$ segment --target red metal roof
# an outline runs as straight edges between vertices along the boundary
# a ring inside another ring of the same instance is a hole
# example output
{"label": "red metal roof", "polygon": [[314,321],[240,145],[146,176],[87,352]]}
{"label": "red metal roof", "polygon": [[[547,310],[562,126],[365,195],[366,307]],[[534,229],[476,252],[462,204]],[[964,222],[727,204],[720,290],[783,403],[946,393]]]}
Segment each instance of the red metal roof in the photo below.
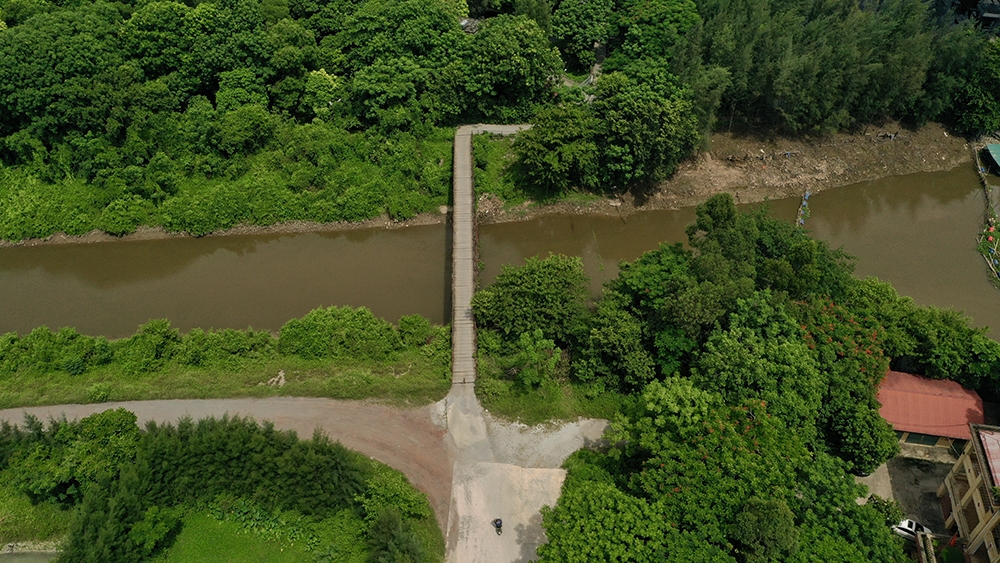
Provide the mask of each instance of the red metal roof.
{"label": "red metal roof", "polygon": [[964,388],[956,382],[948,380],[934,380],[902,372],[888,371],[878,393],[878,399],[881,404],[880,414],[898,431],[911,432],[962,439],[971,439],[969,423],[984,424],[983,402],[976,392]]}

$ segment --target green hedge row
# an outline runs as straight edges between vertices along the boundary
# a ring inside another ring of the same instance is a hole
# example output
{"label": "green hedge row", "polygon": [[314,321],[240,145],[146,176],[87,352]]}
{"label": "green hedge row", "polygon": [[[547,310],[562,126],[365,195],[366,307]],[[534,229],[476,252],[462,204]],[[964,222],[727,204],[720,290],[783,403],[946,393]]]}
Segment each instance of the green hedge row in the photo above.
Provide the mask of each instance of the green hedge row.
{"label": "green hedge row", "polygon": [[127,374],[153,373],[171,362],[189,366],[238,366],[242,361],[274,358],[278,356],[297,356],[308,359],[332,358],[379,361],[390,360],[399,352],[426,344],[437,336],[446,336],[448,329],[432,326],[428,320],[418,315],[402,317],[397,326],[377,317],[367,308],[332,307],[316,309],[302,318],[288,321],[276,337],[266,331],[225,329],[214,331],[195,329],[183,335],[166,320],[151,320],[130,337],[112,341],[105,338],[82,335],[70,327],[53,332],[46,327],[39,327],[23,337],[14,333],[0,334],[0,378],[19,373],[48,373],[59,370],[78,376],[98,366],[114,364]]}

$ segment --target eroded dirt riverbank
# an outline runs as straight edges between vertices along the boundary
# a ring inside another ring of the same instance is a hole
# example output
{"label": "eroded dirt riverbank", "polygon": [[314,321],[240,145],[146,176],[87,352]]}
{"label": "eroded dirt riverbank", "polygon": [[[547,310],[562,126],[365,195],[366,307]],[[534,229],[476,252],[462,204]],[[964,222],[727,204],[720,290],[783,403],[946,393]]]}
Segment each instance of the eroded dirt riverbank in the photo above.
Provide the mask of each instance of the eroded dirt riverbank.
{"label": "eroded dirt riverbank", "polygon": [[[529,203],[508,209],[496,198],[479,198],[478,221],[483,224],[526,220],[545,215],[571,214],[625,215],[637,211],[691,207],[718,193],[732,193],[741,204],[799,195],[809,188],[813,192],[891,176],[949,170],[972,161],[972,154],[968,140],[949,134],[940,124],[929,124],[915,131],[891,124],[851,134],[838,134],[827,137],[798,139],[743,137],[727,133],[713,134],[710,149],[684,163],[670,180],[664,182],[648,197],[636,199],[630,193],[619,199],[598,199],[587,203],[563,202],[541,206]],[[361,222],[318,223],[298,221],[268,226],[242,225],[207,235],[213,237],[239,235],[337,232],[368,229],[396,229],[447,222],[447,209],[443,208],[437,213],[425,213],[405,221],[396,221],[384,216]],[[143,227],[131,235],[116,237],[97,230],[78,237],[60,233],[44,238],[13,242],[0,240],[0,247],[187,238],[186,233],[172,233],[160,228]]]}
{"label": "eroded dirt riverbank", "polygon": [[972,161],[972,149],[968,140],[950,134],[940,124],[929,124],[916,131],[891,124],[879,128],[871,127],[858,133],[799,139],[746,137],[725,133],[713,134],[710,149],[683,163],[672,178],[662,183],[648,197],[637,199],[628,193],[621,199],[602,199],[584,205],[563,202],[540,208],[527,205],[505,211],[499,202],[480,202],[480,223],[492,223],[522,220],[546,214],[589,214],[624,215],[639,211],[692,207],[718,193],[732,193],[739,203],[752,203],[801,195],[808,189],[815,193],[828,189],[894,176],[923,172],[947,171]]}

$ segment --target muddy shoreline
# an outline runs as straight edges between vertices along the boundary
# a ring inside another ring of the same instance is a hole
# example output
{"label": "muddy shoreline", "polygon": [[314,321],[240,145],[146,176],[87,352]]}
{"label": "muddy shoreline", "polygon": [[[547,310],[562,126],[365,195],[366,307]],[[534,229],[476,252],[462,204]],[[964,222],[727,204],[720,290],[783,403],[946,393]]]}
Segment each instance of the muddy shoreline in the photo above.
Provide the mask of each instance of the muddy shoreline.
{"label": "muddy shoreline", "polygon": [[[521,221],[544,215],[626,215],[638,211],[691,207],[718,193],[732,193],[739,203],[750,203],[801,195],[807,188],[813,192],[891,176],[948,170],[973,162],[973,149],[984,144],[952,135],[941,125],[932,123],[914,131],[892,124],[855,133],[803,139],[742,137],[726,133],[713,134],[710,149],[683,163],[671,179],[661,183],[652,194],[638,201],[630,193],[619,199],[602,198],[585,203],[564,201],[542,206],[528,203],[508,208],[497,198],[488,195],[480,196],[477,216],[481,224]],[[394,229],[446,223],[449,210],[443,207],[436,213],[424,213],[405,221],[395,221],[386,216],[355,223],[347,222],[323,223],[296,221],[266,226],[242,225],[205,235],[211,237],[268,234],[284,234],[347,231],[369,229]],[[97,230],[76,237],[59,232],[48,237],[13,241],[0,240],[0,247],[52,244],[79,244],[192,237],[186,233],[169,232],[161,227],[142,227],[134,233],[119,238]]]}

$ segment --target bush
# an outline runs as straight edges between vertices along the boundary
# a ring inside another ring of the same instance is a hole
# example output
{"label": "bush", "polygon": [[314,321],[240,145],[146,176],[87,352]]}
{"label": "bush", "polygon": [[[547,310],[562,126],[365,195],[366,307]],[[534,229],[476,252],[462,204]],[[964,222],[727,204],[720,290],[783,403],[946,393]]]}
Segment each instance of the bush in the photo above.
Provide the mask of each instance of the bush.
{"label": "bush", "polygon": [[113,201],[102,211],[96,222],[97,228],[116,236],[121,236],[133,232],[137,227],[150,223],[155,209],[153,203],[137,195],[131,195]]}
{"label": "bush", "polygon": [[125,372],[133,375],[152,372],[158,369],[174,355],[181,341],[179,333],[176,329],[171,328],[169,321],[165,319],[158,319],[141,326],[136,334],[120,342],[117,347],[115,361],[119,363]]}
{"label": "bush", "polygon": [[365,485],[366,489],[364,494],[358,496],[355,500],[361,505],[365,520],[370,524],[376,523],[383,512],[390,508],[396,509],[403,517],[413,519],[421,519],[430,517],[432,513],[426,497],[410,485],[406,478],[402,473],[392,470],[383,470],[368,480]]}
{"label": "bush", "polygon": [[433,333],[432,327],[429,320],[419,315],[408,315],[400,318],[398,326],[399,335],[403,343],[408,347],[418,347],[427,344]]}
{"label": "bush", "polygon": [[524,333],[531,333],[536,329],[541,329],[545,338],[553,340],[557,343],[566,343],[579,329],[584,315],[588,292],[588,281],[580,258],[553,254],[544,259],[528,258],[522,267],[504,266],[493,285],[476,293],[472,303],[477,320],[482,327],[498,331],[510,342],[517,340]]}
{"label": "bush", "polygon": [[184,336],[176,352],[177,359],[184,365],[199,366],[215,366],[230,367],[238,365],[241,360],[252,359],[269,359],[275,356],[275,339],[266,331],[224,329],[219,331],[206,332],[200,329],[194,329]]}
{"label": "bush", "polygon": [[282,354],[295,355],[308,359],[329,358],[348,358],[360,360],[386,360],[401,349],[402,342],[396,328],[385,320],[377,318],[367,308],[331,307],[326,309],[315,309],[302,318],[289,321],[280,330],[278,349]]}
{"label": "bush", "polygon": [[14,333],[0,335],[0,374],[11,374],[23,371],[42,372],[65,371],[73,375],[80,375],[93,367],[109,363],[113,358],[112,347],[104,337],[90,337],[81,335],[71,328],[64,328],[55,333],[43,326],[35,329],[23,338]]}

